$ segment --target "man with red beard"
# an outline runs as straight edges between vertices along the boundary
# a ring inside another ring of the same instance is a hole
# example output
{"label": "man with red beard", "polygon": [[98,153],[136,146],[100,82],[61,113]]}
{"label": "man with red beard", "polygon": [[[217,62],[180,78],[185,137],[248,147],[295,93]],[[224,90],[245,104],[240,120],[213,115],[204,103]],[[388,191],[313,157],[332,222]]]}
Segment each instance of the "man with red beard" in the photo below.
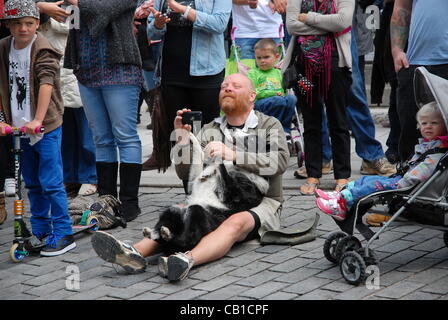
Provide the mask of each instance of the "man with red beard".
{"label": "man with red beard", "polygon": [[[263,177],[269,181],[269,190],[260,205],[248,211],[238,212],[229,217],[216,229],[208,234],[190,251],[159,258],[159,273],[171,281],[184,280],[193,266],[217,260],[225,255],[235,243],[259,238],[265,231],[280,229],[280,216],[283,199],[282,188],[282,174],[287,168],[289,157],[286,139],[282,126],[278,120],[253,110],[256,93],[251,81],[246,76],[239,74],[232,74],[225,79],[221,86],[219,102],[224,115],[205,125],[197,136],[202,146],[206,158],[216,158],[233,162],[236,166]],[[93,247],[100,257],[109,262],[118,264],[131,272],[140,272],[146,269],[146,257],[155,254],[160,246],[153,239],[145,238],[132,246],[116,239],[108,233],[96,232],[92,239]],[[182,115],[190,110],[184,109],[178,111],[174,123],[177,145],[172,149],[175,155],[182,154],[183,150],[189,149],[191,126],[182,124]],[[187,180],[192,164],[174,159],[177,174],[181,180]]]}

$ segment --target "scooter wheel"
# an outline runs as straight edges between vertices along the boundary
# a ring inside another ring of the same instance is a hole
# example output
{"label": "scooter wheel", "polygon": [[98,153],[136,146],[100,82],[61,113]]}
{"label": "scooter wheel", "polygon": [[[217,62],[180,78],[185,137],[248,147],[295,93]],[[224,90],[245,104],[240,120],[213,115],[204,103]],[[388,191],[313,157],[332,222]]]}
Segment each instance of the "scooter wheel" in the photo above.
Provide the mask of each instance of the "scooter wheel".
{"label": "scooter wheel", "polygon": [[87,219],[86,224],[88,225],[93,224],[97,224],[94,227],[89,229],[88,232],[90,233],[94,233],[99,230],[99,221],[96,216],[91,216]]}
{"label": "scooter wheel", "polygon": [[19,252],[18,248],[19,244],[18,243],[14,243],[11,247],[9,251],[9,255],[11,260],[16,263],[22,262],[26,255],[22,253]]}

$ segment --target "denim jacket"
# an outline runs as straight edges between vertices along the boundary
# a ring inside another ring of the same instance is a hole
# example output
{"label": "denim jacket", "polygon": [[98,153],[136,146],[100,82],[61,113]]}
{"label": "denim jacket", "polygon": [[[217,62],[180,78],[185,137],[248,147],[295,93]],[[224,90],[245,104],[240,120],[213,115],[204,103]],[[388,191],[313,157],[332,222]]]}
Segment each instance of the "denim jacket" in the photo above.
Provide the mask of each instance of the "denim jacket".
{"label": "denim jacket", "polygon": [[[224,44],[224,32],[227,26],[230,16],[232,5],[232,0],[195,0],[196,14],[196,20],[193,25],[192,42],[190,66],[190,76],[204,76],[217,74],[225,68],[226,60],[226,56]],[[154,28],[154,16],[151,14],[148,18],[148,24],[147,31],[149,40],[163,40],[163,36],[167,30],[166,25],[161,29]],[[157,11],[160,11],[164,0],[155,0],[154,7]],[[160,57],[157,65],[161,66]]]}

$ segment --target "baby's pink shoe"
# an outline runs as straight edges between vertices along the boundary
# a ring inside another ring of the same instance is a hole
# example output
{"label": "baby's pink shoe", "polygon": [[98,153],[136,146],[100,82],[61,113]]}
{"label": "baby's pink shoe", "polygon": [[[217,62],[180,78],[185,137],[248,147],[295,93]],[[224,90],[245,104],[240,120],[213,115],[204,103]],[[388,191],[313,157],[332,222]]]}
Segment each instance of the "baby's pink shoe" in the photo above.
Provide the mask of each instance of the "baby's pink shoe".
{"label": "baby's pink shoe", "polygon": [[326,214],[330,215],[331,216],[335,219],[339,221],[341,221],[345,220],[346,216],[347,208],[345,198],[344,200],[341,196],[338,198],[332,198],[328,199],[328,200],[322,197],[320,197],[316,199],[316,203],[320,210]]}
{"label": "baby's pink shoe", "polygon": [[341,197],[341,193],[337,191],[334,191],[326,192],[320,189],[316,189],[315,191],[316,195],[317,196],[322,198],[326,200],[335,199],[339,199],[337,198]]}

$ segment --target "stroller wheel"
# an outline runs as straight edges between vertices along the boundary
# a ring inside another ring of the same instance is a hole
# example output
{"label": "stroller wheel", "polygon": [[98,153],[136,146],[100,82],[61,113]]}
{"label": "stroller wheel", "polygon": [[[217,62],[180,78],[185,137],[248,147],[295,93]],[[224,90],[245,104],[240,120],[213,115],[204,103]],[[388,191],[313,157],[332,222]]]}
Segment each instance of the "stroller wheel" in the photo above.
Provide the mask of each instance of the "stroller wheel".
{"label": "stroller wheel", "polygon": [[341,258],[344,253],[350,251],[355,251],[362,247],[360,242],[356,237],[352,236],[346,236],[338,241],[337,245],[335,249],[335,256],[339,258]]}
{"label": "stroller wheel", "polygon": [[444,237],[443,237],[445,245],[448,247],[448,232],[446,232],[448,231],[444,232]]}
{"label": "stroller wheel", "polygon": [[336,254],[336,248],[338,244],[341,239],[347,236],[347,234],[341,231],[334,231],[327,236],[327,238],[324,243],[323,250],[324,255],[328,261],[333,262],[331,263],[336,263],[339,261],[339,257]]}
{"label": "stroller wheel", "polygon": [[358,285],[365,279],[366,271],[366,265],[364,260],[361,255],[357,252],[353,251],[348,251],[343,254],[340,261],[340,270],[342,275],[347,282],[353,285]]}

